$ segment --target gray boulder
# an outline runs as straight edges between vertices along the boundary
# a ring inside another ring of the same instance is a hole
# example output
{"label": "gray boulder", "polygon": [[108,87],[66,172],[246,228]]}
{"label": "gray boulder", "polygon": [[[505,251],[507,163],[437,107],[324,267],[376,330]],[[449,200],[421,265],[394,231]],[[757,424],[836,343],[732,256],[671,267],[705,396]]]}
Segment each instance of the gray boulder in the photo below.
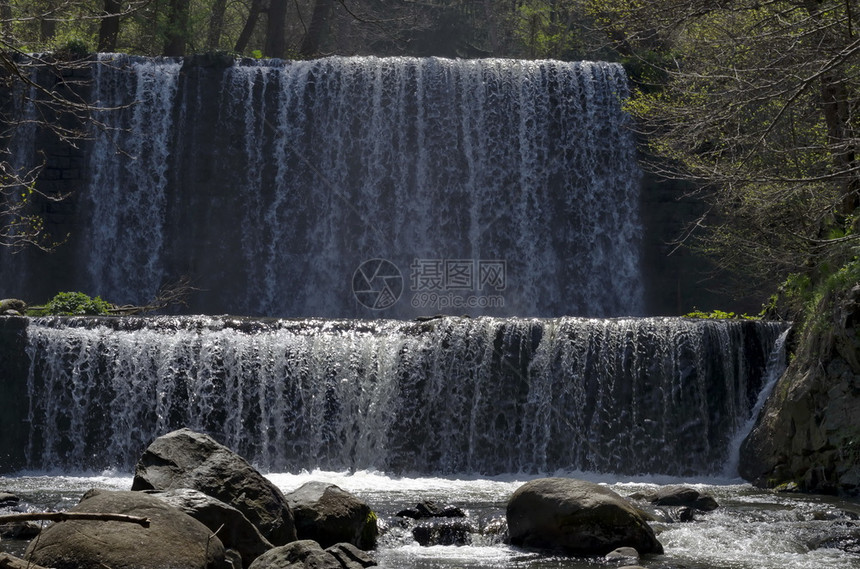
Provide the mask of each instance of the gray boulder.
{"label": "gray boulder", "polygon": [[711,511],[718,508],[718,504],[714,498],[709,495],[700,492],[693,487],[673,485],[663,487],[658,490],[649,501],[658,506],[675,506],[688,507],[704,511]]}
{"label": "gray boulder", "polygon": [[16,495],[6,492],[0,492],[0,507],[8,507],[17,505],[20,501],[20,498]]}
{"label": "gray boulder", "polygon": [[151,521],[148,528],[135,523],[112,521],[69,520],[53,524],[42,531],[39,539],[32,541],[24,557],[35,564],[58,569],[185,569],[226,569],[224,545],[206,526],[183,512],[154,497],[138,492],[93,490],[84,495],[80,503],[69,511],[73,512],[114,513],[145,517]]}
{"label": "gray boulder", "polygon": [[260,534],[259,530],[238,510],[223,502],[196,490],[184,488],[162,492],[148,491],[154,496],[181,510],[205,525],[220,538],[226,548],[235,550],[241,555],[243,567],[247,568],[253,560],[274,546]]}
{"label": "gray boulder", "polygon": [[635,548],[627,547],[622,547],[612,551],[606,555],[604,559],[608,562],[621,563],[635,563],[639,561],[640,557],[638,552]]}
{"label": "gray boulder", "polygon": [[22,300],[18,299],[0,299],[0,314],[6,315],[19,316],[23,314],[27,307],[27,303]]}
{"label": "gray boulder", "polygon": [[620,547],[632,547],[641,553],[662,553],[663,549],[650,527],[636,509],[616,493],[600,485],[580,480],[561,478],[547,478],[530,481],[514,492],[508,503],[506,512],[510,541],[514,545],[543,550],[556,551],[571,555],[604,555]]}
{"label": "gray boulder", "polygon": [[361,569],[377,565],[376,561],[365,552],[351,544],[345,543],[340,543],[327,548],[326,551],[335,557],[341,564],[344,569]]}
{"label": "gray boulder", "polygon": [[302,569],[306,568],[321,569],[342,569],[340,562],[333,556],[321,548],[318,543],[311,540],[299,540],[283,546],[273,548],[256,559],[249,569]]}
{"label": "gray boulder", "polygon": [[294,517],[297,535],[301,539],[317,541],[322,547],[328,547],[337,543],[346,542],[364,550],[372,549],[375,545],[378,534],[377,517],[367,504],[350,493],[333,484],[312,481],[287,494],[286,498]]}
{"label": "gray boulder", "polygon": [[226,503],[240,511],[253,524],[268,541],[275,545],[281,545],[296,540],[296,535],[292,513],[281,491],[242,458],[207,435],[187,429],[180,429],[157,438],[146,450],[137,464],[131,490],[170,490],[182,488],[192,488]]}

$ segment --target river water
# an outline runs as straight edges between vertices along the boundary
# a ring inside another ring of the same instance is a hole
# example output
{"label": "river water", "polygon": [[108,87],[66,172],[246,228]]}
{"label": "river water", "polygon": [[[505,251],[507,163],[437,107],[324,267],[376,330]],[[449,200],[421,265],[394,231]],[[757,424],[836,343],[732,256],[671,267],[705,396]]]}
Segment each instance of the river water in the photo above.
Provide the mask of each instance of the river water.
{"label": "river water", "polygon": [[[580,569],[617,566],[597,560],[545,556],[505,545],[499,529],[508,497],[529,477],[393,477],[377,472],[344,473],[317,471],[298,473],[272,473],[267,476],[286,493],[311,480],[329,481],[361,497],[379,514],[381,529],[378,547],[373,553],[383,569]],[[664,555],[644,557],[639,563],[648,569],[860,569],[860,502],[832,497],[774,493],[753,488],[739,480],[702,479],[693,482],[698,489],[712,494],[721,505],[715,512],[698,514],[692,523],[654,523],[654,528],[665,549]],[[17,494],[22,500],[17,509],[28,511],[62,510],[74,506],[85,491],[93,487],[129,490],[132,479],[128,473],[106,472],[96,476],[66,476],[29,473],[0,477],[0,490]],[[404,529],[393,514],[424,499],[463,507],[476,531],[469,546],[419,546],[408,529]],[[622,496],[656,488],[661,484],[690,482],[666,477],[646,478],[623,478],[582,473],[568,474],[608,485]],[[20,554],[25,546],[23,542],[3,541],[0,549]]]}

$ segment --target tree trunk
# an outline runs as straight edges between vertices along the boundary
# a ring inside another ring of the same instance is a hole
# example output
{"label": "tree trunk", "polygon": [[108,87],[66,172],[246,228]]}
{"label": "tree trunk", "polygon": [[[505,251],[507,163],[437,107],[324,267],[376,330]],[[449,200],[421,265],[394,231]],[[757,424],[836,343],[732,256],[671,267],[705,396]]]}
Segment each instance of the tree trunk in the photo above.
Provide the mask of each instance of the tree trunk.
{"label": "tree trunk", "polygon": [[43,43],[48,42],[53,39],[56,33],[56,21],[52,19],[48,18],[42,18],[40,21],[40,38]]}
{"label": "tree trunk", "polygon": [[104,16],[100,22],[98,41],[98,52],[115,52],[117,47],[117,39],[119,31],[119,17],[122,7],[122,0],[104,0]]}
{"label": "tree trunk", "polygon": [[245,50],[256,25],[260,13],[262,9],[262,0],[252,0],[251,7],[250,6],[248,17],[237,41],[234,50],[238,53],[243,53]]}
{"label": "tree trunk", "polygon": [[285,30],[287,6],[287,0],[270,0],[267,18],[266,42],[265,44],[264,53],[267,57],[282,58],[286,51],[286,41]]}
{"label": "tree trunk", "polygon": [[2,26],[2,33],[8,37],[12,32],[12,21],[13,17],[12,10],[9,0],[0,0],[0,26]]}
{"label": "tree trunk", "polygon": [[189,33],[189,0],[170,0],[168,12],[168,17],[165,46],[163,55],[171,57],[180,57],[185,55]]}
{"label": "tree trunk", "polygon": [[316,0],[307,32],[302,42],[300,49],[300,54],[304,57],[314,57],[320,55],[320,48],[325,35],[327,21],[329,18],[333,9],[335,0]]}
{"label": "tree trunk", "polygon": [[224,18],[227,0],[214,0],[212,7],[212,12],[209,19],[209,27],[207,35],[207,42],[206,47],[208,51],[213,52],[219,50],[224,24]]}

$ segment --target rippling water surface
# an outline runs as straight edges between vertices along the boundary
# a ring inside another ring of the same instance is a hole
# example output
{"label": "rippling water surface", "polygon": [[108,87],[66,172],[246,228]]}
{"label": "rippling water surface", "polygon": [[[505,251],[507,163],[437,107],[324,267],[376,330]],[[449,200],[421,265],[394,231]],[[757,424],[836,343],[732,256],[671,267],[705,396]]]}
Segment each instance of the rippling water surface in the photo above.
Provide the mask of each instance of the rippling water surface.
{"label": "rippling water surface", "polygon": [[[273,473],[267,476],[286,493],[313,479],[332,482],[366,500],[378,513],[383,529],[375,556],[383,569],[487,569],[491,568],[580,569],[612,566],[598,560],[547,557],[505,545],[497,529],[508,498],[527,478],[512,477],[480,478],[390,477],[380,473],[362,472],[351,474],[316,471],[297,474]],[[644,557],[639,564],[649,569],[860,569],[860,502],[827,497],[780,494],[762,491],[735,480],[708,480],[696,482],[696,487],[713,495],[722,506],[714,512],[699,514],[693,523],[653,525],[665,549],[665,555]],[[30,511],[70,509],[85,491],[94,487],[123,490],[131,488],[131,475],[110,472],[95,476],[61,476],[30,473],[0,478],[0,490],[17,494],[23,500],[17,509]],[[414,542],[409,531],[398,525],[395,513],[424,499],[462,507],[481,533],[473,535],[472,545],[423,547]],[[572,475],[606,484],[623,496],[681,480],[667,478],[622,480],[614,477],[577,473]],[[2,550],[20,554],[26,544],[6,540],[0,546]]]}

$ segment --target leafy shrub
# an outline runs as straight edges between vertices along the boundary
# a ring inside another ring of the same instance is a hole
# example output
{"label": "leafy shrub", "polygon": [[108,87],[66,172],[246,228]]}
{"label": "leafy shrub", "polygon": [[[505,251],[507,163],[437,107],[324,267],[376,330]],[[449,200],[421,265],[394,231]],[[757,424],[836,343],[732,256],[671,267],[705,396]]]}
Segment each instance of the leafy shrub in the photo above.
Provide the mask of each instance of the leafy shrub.
{"label": "leafy shrub", "polygon": [[111,304],[103,300],[98,296],[92,298],[85,294],[80,292],[60,292],[45,305],[43,314],[50,315],[105,315],[110,314]]}

